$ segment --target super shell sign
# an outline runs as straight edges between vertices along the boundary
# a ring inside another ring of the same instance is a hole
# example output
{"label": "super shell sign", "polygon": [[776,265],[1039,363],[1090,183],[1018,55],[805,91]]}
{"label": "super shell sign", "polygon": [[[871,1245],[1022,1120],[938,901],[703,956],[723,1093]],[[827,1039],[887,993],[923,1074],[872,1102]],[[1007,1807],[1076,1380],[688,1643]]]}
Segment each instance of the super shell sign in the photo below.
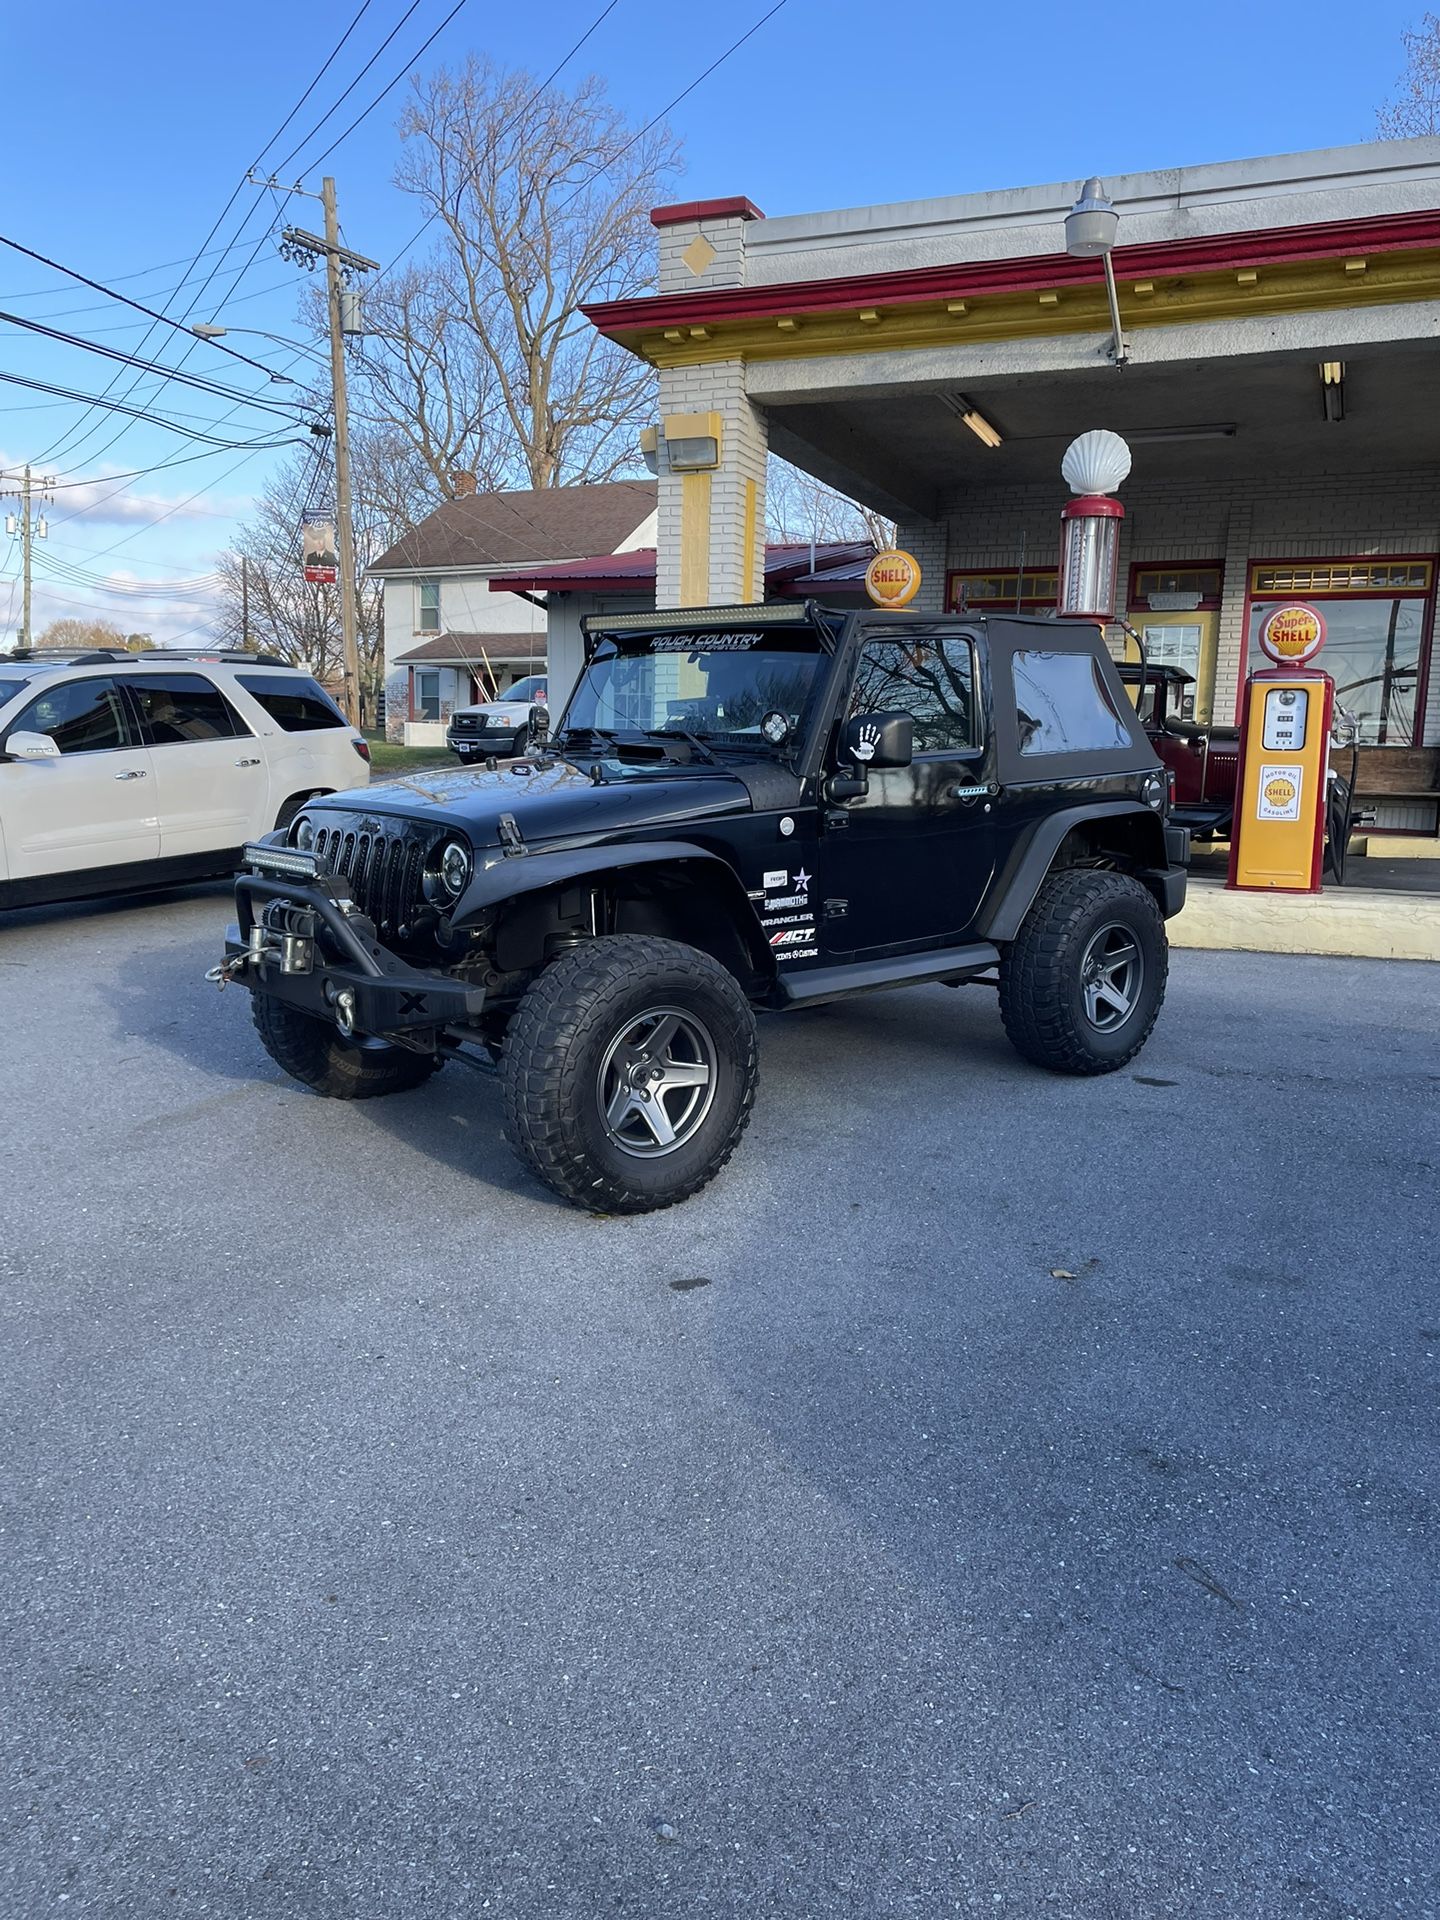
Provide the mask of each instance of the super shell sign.
{"label": "super shell sign", "polygon": [[329,514],[307,514],[303,518],[301,531],[304,578],[307,583],[334,585],[338,575],[337,543],[335,521]]}
{"label": "super shell sign", "polygon": [[1323,616],[1315,609],[1304,603],[1286,603],[1274,607],[1266,616],[1258,633],[1258,644],[1267,657],[1281,666],[1298,666],[1307,663],[1319,652],[1326,638],[1326,626]]}

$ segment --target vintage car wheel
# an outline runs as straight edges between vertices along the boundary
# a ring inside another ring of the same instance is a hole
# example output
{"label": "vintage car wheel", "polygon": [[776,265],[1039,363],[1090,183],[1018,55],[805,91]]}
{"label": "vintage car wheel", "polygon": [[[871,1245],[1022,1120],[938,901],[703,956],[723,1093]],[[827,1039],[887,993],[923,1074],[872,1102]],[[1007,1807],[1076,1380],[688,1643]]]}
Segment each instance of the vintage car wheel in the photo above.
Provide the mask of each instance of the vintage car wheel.
{"label": "vintage car wheel", "polygon": [[286,1073],[322,1096],[347,1100],[371,1098],[412,1089],[424,1083],[443,1063],[440,1058],[374,1042],[344,1038],[331,1022],[302,1012],[258,990],[252,994],[252,1019],[266,1051]]}
{"label": "vintage car wheel", "polygon": [[758,1077],[754,1015],[736,980],[712,958],[680,943],[652,937],[611,936],[593,940],[552,962],[524,995],[507,1035],[503,1067],[506,1135],[522,1161],[562,1199],[597,1212],[630,1213],[668,1207],[705,1187],[728,1161],[749,1120]]}
{"label": "vintage car wheel", "polygon": [[999,1001],[1007,1036],[1022,1056],[1053,1071],[1089,1076],[1114,1071],[1136,1055],[1149,1037],[1164,998],[1169,951],[1163,919],[1150,891],[1128,874],[1074,867],[1049,874],[1001,961]]}

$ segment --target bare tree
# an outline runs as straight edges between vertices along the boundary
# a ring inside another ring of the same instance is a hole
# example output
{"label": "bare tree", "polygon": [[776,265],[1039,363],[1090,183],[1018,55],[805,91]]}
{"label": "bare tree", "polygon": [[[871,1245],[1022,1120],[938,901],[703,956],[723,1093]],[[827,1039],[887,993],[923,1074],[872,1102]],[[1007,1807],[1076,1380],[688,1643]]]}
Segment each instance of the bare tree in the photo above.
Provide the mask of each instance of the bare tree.
{"label": "bare tree", "polygon": [[654,406],[654,375],[643,363],[598,333],[579,311],[587,303],[637,293],[652,281],[653,237],[647,214],[678,167],[678,143],[665,126],[635,132],[607,99],[602,81],[590,77],[571,94],[472,56],[461,68],[418,81],[400,127],[404,144],[396,182],[439,218],[442,240],[432,259],[370,297],[385,336],[366,349],[377,368],[370,392],[373,415],[406,436],[441,485],[454,465],[475,471],[481,485],[547,486],[611,478],[636,467],[635,436]]}
{"label": "bare tree", "polygon": [[892,546],[895,538],[895,524],[874,510],[856,502],[774,454],[768,462],[766,485],[767,536],[776,542],[821,542],[869,540],[880,551]]}
{"label": "bare tree", "polygon": [[51,621],[38,637],[37,645],[48,647],[121,649],[131,652],[143,652],[155,649],[156,643],[148,633],[126,633],[114,623],[101,618],[89,619],[70,617]]}
{"label": "bare tree", "polygon": [[1417,28],[1401,33],[1406,59],[1405,71],[1399,80],[1397,94],[1377,112],[1377,131],[1381,138],[1390,139],[1440,134],[1440,16],[1427,11]]}

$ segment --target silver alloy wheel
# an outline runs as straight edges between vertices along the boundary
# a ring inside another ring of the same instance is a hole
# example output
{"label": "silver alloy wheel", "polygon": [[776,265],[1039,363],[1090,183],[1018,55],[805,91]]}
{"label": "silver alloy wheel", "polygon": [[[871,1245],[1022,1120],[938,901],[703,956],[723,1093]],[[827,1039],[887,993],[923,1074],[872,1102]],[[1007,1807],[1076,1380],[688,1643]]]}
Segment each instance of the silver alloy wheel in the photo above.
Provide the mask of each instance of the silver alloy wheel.
{"label": "silver alloy wheel", "polygon": [[710,1111],[716,1088],[717,1053],[708,1030],[693,1014],[671,1006],[649,1010],[629,1020],[607,1049],[597,1077],[597,1096],[609,1140],[626,1153],[645,1159],[674,1153],[695,1135]]}
{"label": "silver alloy wheel", "polygon": [[1081,983],[1086,1017],[1096,1032],[1114,1032],[1130,1018],[1140,1000],[1145,974],[1143,953],[1134,930],[1122,923],[1111,922],[1101,926],[1088,941],[1081,963]]}

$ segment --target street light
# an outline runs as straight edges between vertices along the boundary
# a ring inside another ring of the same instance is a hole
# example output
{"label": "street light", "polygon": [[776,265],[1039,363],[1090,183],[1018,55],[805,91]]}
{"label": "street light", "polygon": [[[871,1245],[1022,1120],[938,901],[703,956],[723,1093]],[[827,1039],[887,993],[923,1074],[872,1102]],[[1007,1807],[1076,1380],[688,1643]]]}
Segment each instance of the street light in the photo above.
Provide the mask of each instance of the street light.
{"label": "street light", "polygon": [[1116,366],[1124,365],[1128,359],[1128,348],[1122,331],[1112,257],[1120,217],[1098,178],[1092,177],[1085,182],[1080,195],[1065,219],[1066,251],[1070,256],[1082,259],[1100,257],[1103,263],[1113,334],[1112,358]]}
{"label": "street light", "polygon": [[[240,328],[231,328],[213,323],[193,323],[189,329],[197,338],[206,341],[213,341],[233,333],[249,335],[268,339],[284,347],[295,348],[307,354],[313,354],[314,350],[304,345],[263,330]],[[287,384],[296,384],[294,377],[278,372],[270,371],[271,382]]]}

